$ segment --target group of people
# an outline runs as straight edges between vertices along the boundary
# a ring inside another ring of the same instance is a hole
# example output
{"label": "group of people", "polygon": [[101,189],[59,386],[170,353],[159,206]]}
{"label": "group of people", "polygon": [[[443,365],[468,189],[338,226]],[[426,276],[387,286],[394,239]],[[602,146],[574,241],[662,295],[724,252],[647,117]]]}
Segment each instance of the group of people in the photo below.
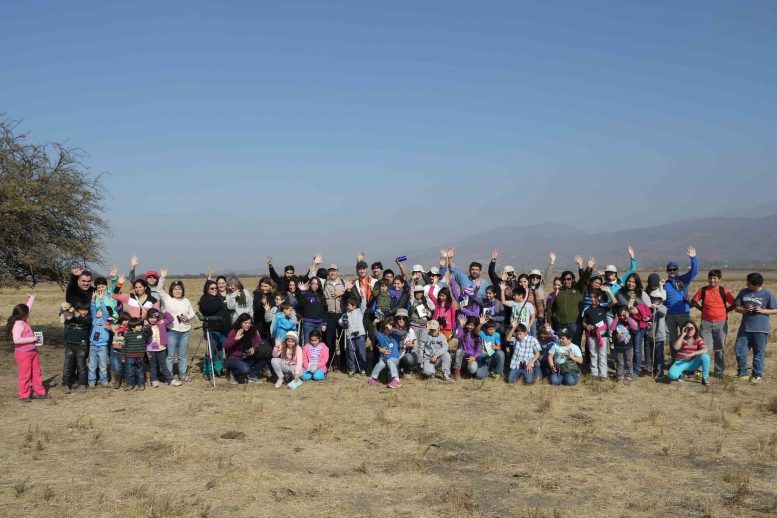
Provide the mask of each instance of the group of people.
{"label": "group of people", "polygon": [[[188,346],[193,320],[200,319],[207,344],[201,371],[209,380],[227,374],[230,384],[258,383],[274,376],[276,387],[298,388],[304,381],[325,381],[329,369],[339,369],[351,376],[364,375],[371,387],[384,381],[390,389],[400,387],[403,378],[440,376],[444,381],[493,377],[532,385],[538,377],[556,385],[576,385],[582,372],[605,381],[613,368],[617,382],[628,384],[642,375],[669,382],[696,375],[707,385],[711,375],[723,376],[726,366],[724,351],[729,311],[743,314],[735,345],[738,377],[758,384],[763,377],[765,348],[770,330],[769,316],[777,312],[777,298],[763,286],[763,277],[758,272],[747,275],[747,286],[735,296],[721,285],[721,270],[709,270],[708,284],[691,296],[689,286],[699,272],[695,248],[687,247],[691,268],[681,275],[676,261],[667,263],[665,278],[653,273],[642,283],[634,250],[628,246],[629,269],[621,275],[614,264],[597,271],[595,258],[576,257],[577,272],[568,270],[555,277],[556,254],[550,253],[547,268],[518,274],[510,264],[498,271],[499,250],[493,250],[485,278],[482,264],[473,261],[465,273],[456,265],[454,249],[442,249],[439,264],[428,269],[416,264],[408,271],[406,256],[395,259],[397,270],[384,269],[382,262],[367,263],[363,253],[357,254],[355,279],[344,279],[335,263],[322,268],[323,256],[316,254],[309,268],[301,277],[290,264],[280,276],[268,256],[269,274],[250,292],[236,276],[208,276],[196,306],[186,298],[183,282],[175,280],[165,289],[167,268],[136,276],[137,257],[132,258],[129,276],[119,275],[115,266],[107,277],[93,277],[90,272],[75,267],[60,311],[64,326],[64,361],[62,383],[64,393],[98,386],[144,391],[147,373],[153,388],[163,383],[178,387],[192,379],[188,373]],[[49,397],[43,385],[37,350],[40,340],[28,323],[34,297],[14,307],[5,332],[14,343],[18,371],[18,394],[21,401]],[[691,316],[691,307],[701,310],[700,325]],[[128,293],[121,292],[128,280],[131,287]],[[752,373],[747,365],[752,350]],[[667,369],[667,344],[671,361]]]}

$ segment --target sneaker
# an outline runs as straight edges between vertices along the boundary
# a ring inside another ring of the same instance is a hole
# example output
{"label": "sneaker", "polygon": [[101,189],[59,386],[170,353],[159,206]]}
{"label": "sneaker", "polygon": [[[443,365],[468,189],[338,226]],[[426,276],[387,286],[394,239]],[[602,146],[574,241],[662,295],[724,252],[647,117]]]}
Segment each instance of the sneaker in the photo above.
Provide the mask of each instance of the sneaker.
{"label": "sneaker", "polygon": [[492,377],[497,381],[501,381],[503,378],[503,376],[504,375],[496,373],[498,374],[492,374]]}
{"label": "sneaker", "polygon": [[69,386],[65,385],[64,387],[63,385],[63,393],[66,394],[70,394],[71,392],[71,388]]}
{"label": "sneaker", "polygon": [[23,398],[19,398],[19,401],[23,403],[27,403],[31,402],[31,398],[30,397],[27,397]]}
{"label": "sneaker", "polygon": [[700,380],[702,379],[703,375],[701,371],[696,371],[696,373],[695,374],[697,379]]}
{"label": "sneaker", "polygon": [[762,377],[760,376],[754,376],[749,380],[754,384],[760,384],[762,381]]}
{"label": "sneaker", "polygon": [[34,399],[46,400],[51,399],[51,396],[47,393],[46,393],[42,395],[32,395],[31,398]]}
{"label": "sneaker", "polygon": [[93,383],[89,383],[88,385],[89,389],[93,389],[95,388],[95,384]]}
{"label": "sneaker", "polygon": [[351,378],[355,377],[356,373],[353,371],[347,371],[349,372],[347,374],[349,378]]}
{"label": "sneaker", "polygon": [[143,391],[145,390],[145,385],[139,385],[137,388],[138,390]]}
{"label": "sneaker", "polygon": [[397,378],[395,378],[391,380],[392,381],[388,384],[388,388],[394,389],[395,388],[399,388],[401,385],[401,383],[399,379]]}
{"label": "sneaker", "polygon": [[109,386],[109,382],[107,381],[102,381],[101,383],[100,381],[100,386],[106,388],[110,387]]}
{"label": "sneaker", "polygon": [[152,381],[152,383],[151,384],[153,388],[156,388],[160,386],[158,385],[160,385],[158,381]]}
{"label": "sneaker", "polygon": [[359,372],[359,375],[362,376],[367,376],[367,372],[363,370]]}
{"label": "sneaker", "polygon": [[625,377],[623,380],[624,385],[629,386],[632,382],[632,378],[630,377]]}
{"label": "sneaker", "polygon": [[87,392],[87,387],[86,385],[82,385],[80,386],[79,387],[79,391],[82,392]]}
{"label": "sneaker", "polygon": [[709,386],[709,378],[702,378],[701,383],[705,386]]}
{"label": "sneaker", "polygon": [[[448,382],[452,382],[453,380],[448,373],[443,373],[442,378],[443,381]],[[495,377],[499,376],[497,375],[498,376],[493,376]]]}
{"label": "sneaker", "polygon": [[620,376],[617,379],[617,383],[624,383],[625,379],[624,377]]}
{"label": "sneaker", "polygon": [[746,374],[745,375],[741,375],[737,376],[738,379],[744,381],[750,381],[750,376]]}
{"label": "sneaker", "polygon": [[371,377],[368,380],[368,385],[371,386],[376,386],[378,383],[376,379]]}
{"label": "sneaker", "polygon": [[114,379],[112,383],[112,387],[115,389],[118,389],[120,386],[120,382],[118,379]]}
{"label": "sneaker", "polygon": [[169,384],[170,386],[174,386],[175,387],[183,385],[183,382],[173,379]]}
{"label": "sneaker", "polygon": [[406,372],[408,373],[404,373],[403,376],[406,379],[413,379],[414,377],[414,376],[413,372]]}
{"label": "sneaker", "polygon": [[275,384],[275,388],[281,388],[283,385],[283,379],[278,379]]}
{"label": "sneaker", "polygon": [[185,383],[187,382],[191,382],[192,380],[192,379],[189,375],[185,374],[181,375],[179,375],[179,379],[180,381]]}
{"label": "sneaker", "polygon": [[232,385],[237,385],[239,384],[237,380],[234,376],[234,375],[230,370],[229,377],[229,383]]}
{"label": "sneaker", "polygon": [[135,386],[133,385],[127,385],[126,387],[125,385],[124,391],[131,391],[135,389]]}
{"label": "sneaker", "polygon": [[606,376],[602,376],[598,378],[600,381],[604,382],[608,380],[608,377]]}
{"label": "sneaker", "polygon": [[496,372],[492,372],[488,375],[492,378],[496,378],[498,375]]}
{"label": "sneaker", "polygon": [[255,384],[262,383],[264,380],[260,378],[252,377],[249,376],[247,379],[248,383],[253,383]]}

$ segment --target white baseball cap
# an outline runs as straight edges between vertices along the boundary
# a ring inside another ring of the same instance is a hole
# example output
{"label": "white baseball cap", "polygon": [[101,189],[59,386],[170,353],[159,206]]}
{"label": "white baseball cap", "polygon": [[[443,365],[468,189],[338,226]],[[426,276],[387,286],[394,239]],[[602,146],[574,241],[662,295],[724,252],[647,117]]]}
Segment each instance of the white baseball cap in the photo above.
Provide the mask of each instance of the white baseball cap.
{"label": "white baseball cap", "polygon": [[417,272],[422,273],[424,272],[424,269],[422,265],[418,264],[417,264],[413,266],[412,272],[415,273]]}
{"label": "white baseball cap", "polygon": [[430,274],[435,275],[440,275],[440,271],[438,267],[432,267],[430,270]]}
{"label": "white baseball cap", "polygon": [[537,276],[542,277],[542,275],[541,271],[537,269],[533,269],[530,273],[530,276]]}
{"label": "white baseball cap", "polygon": [[505,267],[504,265],[503,272],[506,273],[515,273],[515,269],[514,267],[510,265],[506,265]]}
{"label": "white baseball cap", "polygon": [[604,270],[606,272],[618,273],[617,272],[617,267],[614,265],[610,264],[609,266],[608,264]]}

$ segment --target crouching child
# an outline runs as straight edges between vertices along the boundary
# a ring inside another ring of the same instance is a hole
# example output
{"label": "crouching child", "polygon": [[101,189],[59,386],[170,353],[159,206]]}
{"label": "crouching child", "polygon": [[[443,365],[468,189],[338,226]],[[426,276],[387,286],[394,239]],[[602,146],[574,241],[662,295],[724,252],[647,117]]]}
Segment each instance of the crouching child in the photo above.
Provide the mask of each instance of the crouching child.
{"label": "crouching child", "polygon": [[428,377],[433,377],[436,373],[437,368],[441,368],[444,381],[452,381],[450,376],[451,360],[447,339],[440,331],[440,324],[437,320],[432,320],[427,323],[428,329],[428,333],[423,344],[424,357],[423,368],[423,374]]}

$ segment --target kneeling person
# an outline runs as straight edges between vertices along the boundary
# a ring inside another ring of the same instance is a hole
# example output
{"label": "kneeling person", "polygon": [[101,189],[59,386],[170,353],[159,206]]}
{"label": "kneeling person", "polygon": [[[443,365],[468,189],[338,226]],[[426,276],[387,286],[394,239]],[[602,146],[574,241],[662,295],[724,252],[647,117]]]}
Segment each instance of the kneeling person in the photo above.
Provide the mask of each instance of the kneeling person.
{"label": "kneeling person", "polygon": [[450,375],[451,357],[449,352],[447,339],[440,331],[440,326],[439,322],[435,320],[430,320],[427,325],[429,331],[423,343],[423,355],[424,359],[423,366],[423,372],[426,377],[433,377],[436,373],[436,368],[441,368],[444,381],[451,381]]}

